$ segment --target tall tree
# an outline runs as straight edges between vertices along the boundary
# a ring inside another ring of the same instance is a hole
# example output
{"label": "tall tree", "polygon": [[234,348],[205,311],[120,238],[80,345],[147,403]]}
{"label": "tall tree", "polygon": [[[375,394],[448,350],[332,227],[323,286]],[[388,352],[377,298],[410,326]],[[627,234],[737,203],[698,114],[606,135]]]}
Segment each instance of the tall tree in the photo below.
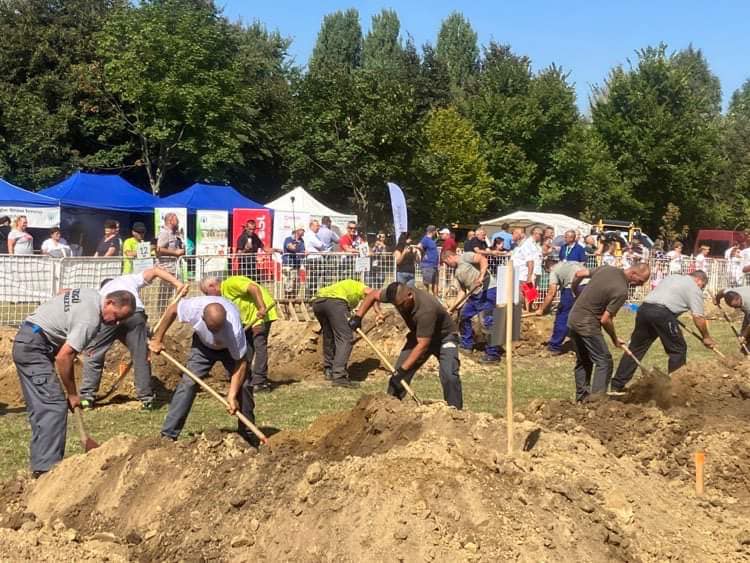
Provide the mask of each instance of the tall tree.
{"label": "tall tree", "polygon": [[137,147],[153,193],[158,194],[167,173],[179,165],[196,177],[214,177],[227,167],[241,163],[243,142],[249,115],[245,103],[248,93],[238,71],[238,37],[210,2],[199,0],[146,0],[136,5],[118,10],[107,22],[97,37],[97,53],[101,60],[95,74],[95,84],[105,97]]}
{"label": "tall tree", "polygon": [[740,88],[733,93],[729,104],[722,131],[722,151],[726,164],[722,181],[725,197],[718,202],[723,209],[723,213],[727,219],[726,226],[733,229],[750,227],[750,80],[746,80]]}
{"label": "tall tree", "polygon": [[358,11],[354,9],[350,9],[344,12],[339,11],[326,15],[322,23],[309,63],[310,73],[321,74],[337,71],[350,71],[361,66],[362,52],[362,33]]}
{"label": "tall tree", "polygon": [[363,68],[385,71],[398,71],[403,69],[405,52],[399,38],[400,30],[400,21],[395,11],[383,9],[379,14],[373,15],[370,30],[363,41],[362,60]]}
{"label": "tall tree", "polygon": [[453,86],[459,88],[463,87],[468,79],[476,71],[479,54],[479,49],[477,41],[477,35],[470,23],[460,12],[453,12],[442,23],[437,37],[436,50],[437,57],[446,68]]}
{"label": "tall tree", "polygon": [[487,164],[480,150],[480,137],[468,120],[461,116],[455,108],[434,109],[428,116],[423,127],[423,149],[418,156],[417,167],[419,171],[423,188],[414,202],[428,221],[442,223],[477,221],[488,206],[492,197],[492,179],[488,172]]}
{"label": "tall tree", "polygon": [[628,69],[618,67],[612,71],[604,86],[596,90],[592,106],[593,125],[613,156],[623,181],[632,186],[633,195],[643,210],[637,218],[654,233],[669,203],[678,205],[682,215],[680,221],[691,225],[720,224],[726,219],[721,215],[719,183],[721,168],[719,141],[718,85],[704,59],[695,52],[668,53],[665,45],[639,50],[637,62]]}

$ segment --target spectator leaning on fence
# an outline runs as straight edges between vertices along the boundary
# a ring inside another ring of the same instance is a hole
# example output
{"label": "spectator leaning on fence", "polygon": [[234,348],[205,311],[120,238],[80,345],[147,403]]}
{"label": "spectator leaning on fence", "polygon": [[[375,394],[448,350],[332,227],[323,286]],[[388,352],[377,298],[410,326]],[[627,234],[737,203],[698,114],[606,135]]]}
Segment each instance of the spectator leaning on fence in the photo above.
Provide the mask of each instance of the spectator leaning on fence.
{"label": "spectator leaning on fence", "polygon": [[305,229],[300,226],[294,229],[291,235],[284,240],[282,260],[283,268],[285,291],[287,298],[296,297],[298,289],[299,279],[299,275],[305,253],[305,246],[303,238]]}
{"label": "spectator leaning on fence", "polygon": [[15,218],[14,227],[10,232],[8,236],[8,253],[15,255],[33,255],[33,250],[34,240],[32,235],[27,232],[28,222],[26,215],[21,215]]}
{"label": "spectator leaning on fence", "polygon": [[482,228],[478,228],[475,232],[474,237],[466,242],[464,246],[464,252],[473,252],[482,254],[486,254],[485,252],[488,248],[488,244],[486,235],[486,231]]}
{"label": "spectator leaning on fence", "polygon": [[49,238],[42,243],[41,250],[42,254],[55,258],[61,258],[71,256],[71,250],[66,240],[61,235],[61,231],[59,227],[52,227],[49,232]]}
{"label": "spectator leaning on fence", "polygon": [[397,242],[394,252],[394,256],[396,263],[396,280],[401,283],[410,287],[415,287],[415,268],[416,262],[420,260],[418,249],[414,246],[411,237],[406,233],[401,233]]}
{"label": "spectator leaning on fence", "polygon": [[356,222],[351,221],[347,223],[346,233],[340,237],[339,242],[340,248],[342,252],[354,254],[359,254],[357,247],[359,244],[359,238],[357,234],[357,227]]}
{"label": "spectator leaning on fence", "polygon": [[258,251],[264,250],[264,243],[257,234],[257,229],[256,222],[251,219],[246,222],[243,232],[238,238],[236,242],[236,253],[241,256],[239,258],[240,271],[245,275],[255,278],[257,274],[256,260]]}
{"label": "spectator leaning on fence", "polygon": [[510,231],[510,223],[503,223],[500,230],[496,232],[491,235],[491,239],[493,246],[497,239],[501,239],[503,246],[503,250],[507,251],[511,251],[513,248],[513,239],[512,235]]}
{"label": "spectator leaning on fence", "polygon": [[468,245],[470,245],[476,234],[474,230],[471,230],[467,231],[466,237],[463,244],[463,250],[466,251]]}
{"label": "spectator leaning on fence", "polygon": [[305,263],[306,275],[306,295],[309,300],[317,291],[322,282],[322,277],[325,273],[324,264],[324,258],[321,254],[325,248],[323,242],[318,238],[317,234],[320,228],[320,222],[314,219],[309,222],[309,229],[304,235],[304,242],[305,250],[307,255]]}
{"label": "spectator leaning on fence", "polygon": [[577,233],[573,230],[569,230],[564,233],[565,244],[560,248],[559,257],[559,261],[567,261],[585,263],[586,261],[586,251],[577,241]]}
{"label": "spectator leaning on fence", "polygon": [[131,229],[131,237],[127,238],[123,243],[123,256],[126,257],[123,266],[123,273],[126,274],[132,273],[133,269],[133,259],[138,257],[138,247],[144,242],[144,238],[147,231],[145,224],[141,222],[135,222]]}
{"label": "spectator leaning on fence", "polygon": [[434,239],[436,234],[436,227],[433,225],[429,225],[424,236],[419,244],[423,256],[421,263],[422,279],[427,291],[434,295],[437,295],[439,256],[439,251]]}
{"label": "spectator leaning on fence", "polygon": [[97,257],[106,257],[121,256],[121,248],[118,225],[117,221],[111,220],[106,220],[104,223],[104,235],[98,244],[94,256]]}
{"label": "spectator leaning on fence", "polygon": [[338,244],[340,239],[338,234],[331,229],[332,222],[330,216],[323,216],[320,223],[320,229],[317,234],[323,245],[323,252],[332,252],[336,244]]}
{"label": "spectator leaning on fence", "polygon": [[11,230],[10,223],[10,217],[6,216],[0,216],[0,254],[8,254],[8,236]]}

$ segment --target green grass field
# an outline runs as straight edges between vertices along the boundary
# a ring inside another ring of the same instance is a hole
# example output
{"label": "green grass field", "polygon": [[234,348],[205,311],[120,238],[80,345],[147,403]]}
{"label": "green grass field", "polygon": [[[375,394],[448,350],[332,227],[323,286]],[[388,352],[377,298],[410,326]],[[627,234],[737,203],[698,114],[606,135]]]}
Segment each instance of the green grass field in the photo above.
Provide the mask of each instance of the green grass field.
{"label": "green grass field", "polygon": [[[350,408],[363,394],[383,392],[387,379],[382,374],[371,377],[357,391],[333,388],[323,383],[302,382],[277,388],[274,393],[257,396],[256,418],[260,426],[269,433],[282,429],[305,427],[322,413]],[[535,398],[559,398],[572,399],[574,390],[572,372],[574,355],[556,357],[514,358],[514,403],[519,408]],[[141,436],[157,436],[167,410],[167,404],[152,413],[136,410],[136,402],[97,409],[85,414],[88,430],[97,441],[102,442],[120,433]],[[462,370],[465,409],[503,415],[505,408],[505,362],[497,366],[474,371]],[[27,467],[30,429],[24,413],[12,412],[0,416],[0,480],[4,480]],[[217,401],[202,392],[195,402],[181,439],[211,427],[226,429],[235,428],[235,422]],[[724,321],[711,321],[711,330],[724,353],[737,353],[736,341]],[[421,398],[439,399],[443,396],[437,377],[418,377],[412,385]],[[689,362],[708,358],[714,355],[688,334]],[[645,363],[666,369],[666,357],[658,342],[645,358]],[[622,311],[617,320],[619,335],[626,340],[632,328],[634,314]],[[81,449],[72,420],[69,416],[67,455],[80,453]],[[614,355],[617,363],[621,353],[615,350]]]}

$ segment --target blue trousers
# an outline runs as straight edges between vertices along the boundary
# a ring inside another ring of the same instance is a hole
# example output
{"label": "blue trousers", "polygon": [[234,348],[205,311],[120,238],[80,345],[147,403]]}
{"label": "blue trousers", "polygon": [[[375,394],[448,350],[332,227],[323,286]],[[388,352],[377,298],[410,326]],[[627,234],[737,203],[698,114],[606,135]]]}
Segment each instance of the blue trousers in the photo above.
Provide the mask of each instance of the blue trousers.
{"label": "blue trousers", "polygon": [[553,331],[548,343],[548,350],[556,352],[560,351],[563,343],[568,334],[567,322],[569,313],[572,308],[575,301],[571,288],[563,288],[561,294],[560,299],[554,323]]}
{"label": "blue trousers", "polygon": [[[493,325],[493,315],[496,303],[496,288],[491,288],[487,290],[472,296],[466,302],[461,312],[460,328],[461,338],[461,347],[470,349],[474,346],[474,337],[472,325],[472,317],[484,312],[483,321],[484,328],[490,329]],[[501,357],[500,346],[491,346],[489,345],[485,347],[485,353],[488,358],[497,359]]]}

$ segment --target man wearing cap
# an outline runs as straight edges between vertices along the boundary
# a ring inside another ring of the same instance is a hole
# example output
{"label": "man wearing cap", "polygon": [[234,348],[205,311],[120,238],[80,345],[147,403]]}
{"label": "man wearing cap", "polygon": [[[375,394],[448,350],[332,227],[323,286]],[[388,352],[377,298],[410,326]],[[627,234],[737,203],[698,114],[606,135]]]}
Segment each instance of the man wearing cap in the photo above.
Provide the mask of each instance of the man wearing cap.
{"label": "man wearing cap", "polygon": [[447,228],[442,228],[439,232],[440,237],[442,241],[442,252],[450,251],[452,252],[456,252],[458,246],[456,241],[453,237],[450,230]]}
{"label": "man wearing cap", "polygon": [[285,239],[283,245],[282,268],[285,290],[285,294],[287,298],[297,298],[300,274],[300,270],[305,256],[305,246],[303,237],[305,232],[304,227],[298,226],[292,232],[290,236]]}
{"label": "man wearing cap", "polygon": [[[704,315],[703,291],[708,281],[707,275],[700,269],[686,275],[676,274],[667,276],[648,294],[640,306],[636,315],[635,326],[630,338],[629,348],[634,356],[641,360],[656,339],[660,340],[668,357],[668,372],[673,372],[685,365],[687,357],[687,345],[682,334],[678,319],[681,314],[690,311],[695,325],[702,335],[704,345],[709,348],[715,347],[715,342],[708,332],[708,324]],[[637,368],[635,361],[626,353],[622,358],[612,381],[612,391],[621,392],[633,376]],[[589,291],[590,287],[584,291],[584,295]]]}
{"label": "man wearing cap", "polygon": [[577,272],[586,269],[583,263],[572,261],[557,262],[555,258],[548,256],[544,262],[544,270],[550,273],[549,284],[545,300],[536,312],[536,315],[541,316],[549,311],[556,296],[560,292],[560,298],[556,313],[552,334],[548,343],[548,349],[552,355],[562,355],[562,345],[568,333],[567,321],[569,313],[575,301],[571,286]]}
{"label": "man wearing cap", "polygon": [[268,379],[268,359],[267,346],[272,324],[278,317],[274,300],[270,293],[264,286],[245,276],[231,276],[222,281],[215,277],[204,278],[200,283],[200,289],[206,295],[221,296],[231,301],[239,309],[241,322],[245,328],[245,334],[247,345],[247,362],[251,369],[251,377],[246,379],[242,387],[243,401],[246,394],[252,395],[253,392],[271,392],[271,385]]}
{"label": "man wearing cap", "polygon": [[122,246],[123,254],[126,258],[123,264],[123,274],[131,274],[134,270],[134,259],[139,258],[147,258],[150,254],[150,244],[144,240],[147,230],[145,224],[141,222],[134,222],[131,231],[131,236],[124,241]]}
{"label": "man wearing cap", "polygon": [[[213,296],[199,296],[171,304],[166,310],[163,322],[149,344],[150,351],[157,354],[163,350],[163,338],[175,319],[191,325],[194,331],[189,359],[186,366],[189,371],[201,379],[206,377],[216,362],[221,362],[230,377],[230,384],[227,396],[228,410],[231,415],[238,410],[254,423],[254,402],[251,394],[242,394],[241,390],[246,376],[246,338],[239,311],[233,303],[223,297]],[[188,375],[184,375],[175,389],[161,433],[165,438],[176,440],[184,426],[197,393],[197,385]],[[238,422],[238,433],[249,442],[255,444],[254,437],[242,423]]]}
{"label": "man wearing cap", "polygon": [[170,285],[179,291],[183,291],[183,284],[167,271],[158,267],[153,267],[137,274],[128,274],[104,281],[99,292],[103,297],[115,291],[125,291],[133,295],[135,302],[135,311],[127,320],[114,325],[103,325],[83,354],[83,372],[80,392],[82,408],[87,409],[93,408],[96,394],[99,389],[106,356],[113,343],[118,340],[126,346],[130,353],[133,366],[136,395],[144,410],[153,410],[155,396],[151,382],[151,368],[148,356],[148,319],[139,293],[142,288],[150,284],[157,278]]}
{"label": "man wearing cap", "polygon": [[[746,286],[735,287],[722,289],[715,295],[714,300],[717,307],[720,306],[720,302],[722,297],[729,308],[741,309],[744,315],[740,333],[740,341],[746,345],[750,336],[750,287]],[[744,347],[740,350],[746,354]]]}
{"label": "man wearing cap", "polygon": [[382,290],[373,291],[366,296],[356,313],[355,318],[361,319],[374,304],[381,303],[390,303],[394,305],[410,330],[403,348],[396,363],[396,368],[389,381],[387,393],[402,399],[406,393],[401,383],[402,379],[410,384],[415,373],[432,354],[439,360],[439,373],[444,399],[449,405],[459,409],[463,408],[462,389],[459,371],[458,333],[456,326],[449,313],[436,297],[424,291],[394,282]]}
{"label": "man wearing cap", "polygon": [[433,295],[437,295],[439,256],[439,251],[434,239],[436,235],[436,226],[430,225],[426,228],[426,233],[418,245],[422,252],[421,270],[423,283],[428,291]]}
{"label": "man wearing cap", "polygon": [[100,324],[115,325],[131,316],[135,308],[135,300],[129,292],[115,291],[105,296],[100,295],[96,289],[69,289],[37,308],[22,324],[14,340],[12,354],[27,408],[31,431],[31,470],[36,478],[64,458],[67,423],[67,409],[80,408],[80,398],[76,389],[74,374],[74,361],[77,354],[84,350],[100,329]]}
{"label": "man wearing cap", "polygon": [[[459,325],[461,338],[461,348],[469,352],[473,351],[474,339],[472,320],[475,316],[479,315],[485,329],[489,333],[493,325],[493,314],[496,303],[496,280],[488,271],[489,263],[487,258],[479,254],[471,252],[465,252],[460,256],[453,252],[442,252],[442,259],[450,268],[455,268],[454,277],[458,283],[461,291],[457,298],[461,299],[464,293],[471,294],[462,309]],[[486,345],[485,353],[479,363],[496,363],[500,361],[501,353],[499,346]]]}
{"label": "man wearing cap", "polygon": [[312,302],[313,311],[321,326],[323,341],[324,376],[335,386],[354,388],[359,386],[358,382],[350,381],[347,370],[347,363],[352,350],[353,342],[353,332],[361,327],[361,317],[353,317],[349,320],[350,310],[354,309],[372,290],[359,280],[346,279],[330,285],[320,288]]}

